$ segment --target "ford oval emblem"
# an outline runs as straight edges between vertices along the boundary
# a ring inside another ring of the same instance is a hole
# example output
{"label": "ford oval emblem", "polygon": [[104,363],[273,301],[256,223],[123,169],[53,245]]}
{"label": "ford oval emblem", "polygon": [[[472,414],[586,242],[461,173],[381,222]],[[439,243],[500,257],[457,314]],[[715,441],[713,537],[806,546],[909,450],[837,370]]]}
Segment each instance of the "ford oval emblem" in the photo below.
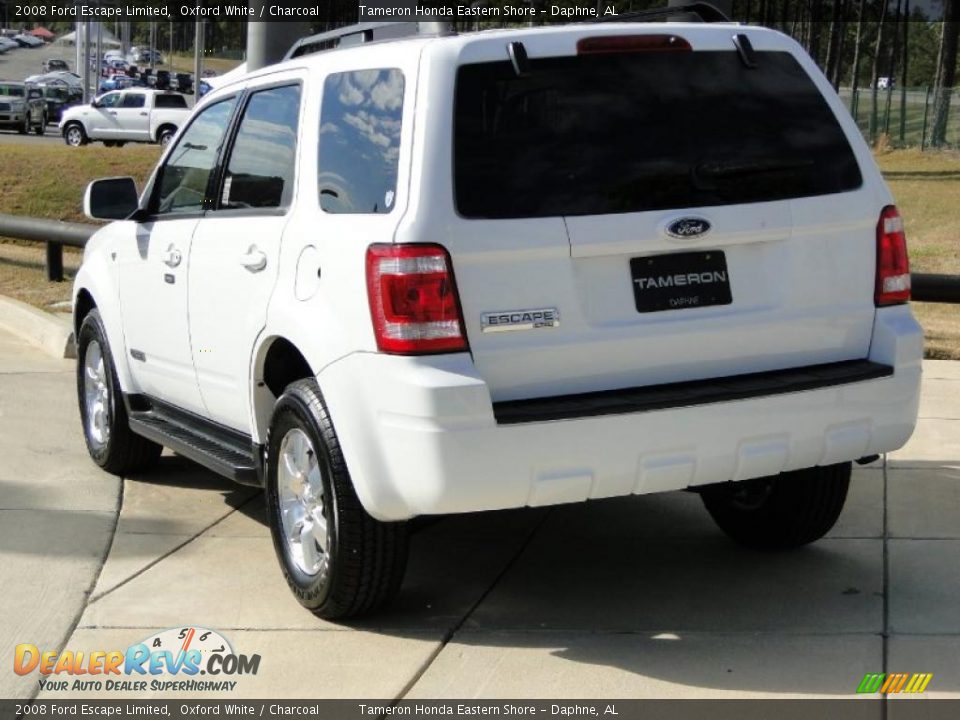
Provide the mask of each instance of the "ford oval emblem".
{"label": "ford oval emblem", "polygon": [[683,217],[669,223],[666,227],[666,233],[670,236],[674,238],[684,239],[701,237],[709,232],[711,228],[710,222],[703,218],[699,217]]}

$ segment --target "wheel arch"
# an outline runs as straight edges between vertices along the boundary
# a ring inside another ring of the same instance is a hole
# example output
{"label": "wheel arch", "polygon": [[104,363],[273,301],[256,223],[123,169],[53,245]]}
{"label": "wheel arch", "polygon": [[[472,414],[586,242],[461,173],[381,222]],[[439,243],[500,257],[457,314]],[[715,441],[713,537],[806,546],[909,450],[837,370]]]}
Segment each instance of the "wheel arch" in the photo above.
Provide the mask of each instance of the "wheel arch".
{"label": "wheel arch", "polygon": [[316,372],[306,358],[306,354],[300,349],[296,343],[281,335],[271,335],[263,338],[259,343],[253,355],[251,382],[252,435],[255,442],[265,443],[274,405],[286,386],[297,380],[316,376]]}
{"label": "wheel arch", "polygon": [[98,268],[96,262],[85,262],[78,272],[73,291],[73,327],[75,340],[79,340],[79,331],[84,318],[94,309],[98,309],[106,333],[119,384],[124,392],[130,392],[134,387],[132,377],[130,373],[126,346],[118,303],[118,295],[116,291],[111,292],[111,280],[105,268]]}
{"label": "wheel arch", "polygon": [[170,122],[164,122],[157,127],[154,137],[154,142],[159,142],[161,137],[165,131],[170,130],[175,136],[178,131],[179,127],[175,124]]}

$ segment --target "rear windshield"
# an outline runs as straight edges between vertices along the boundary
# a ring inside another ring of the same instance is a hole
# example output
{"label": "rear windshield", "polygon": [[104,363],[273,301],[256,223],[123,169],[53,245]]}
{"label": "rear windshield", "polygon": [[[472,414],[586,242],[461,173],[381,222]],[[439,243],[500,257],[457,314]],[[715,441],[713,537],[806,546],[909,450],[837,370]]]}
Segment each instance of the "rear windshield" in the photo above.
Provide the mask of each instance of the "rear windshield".
{"label": "rear windshield", "polygon": [[0,85],[0,96],[24,97],[25,93],[25,90],[23,86]]}
{"label": "rear windshield", "polygon": [[155,98],[155,107],[160,108],[186,108],[186,103],[185,98],[181,95],[157,95]]}
{"label": "rear windshield", "polygon": [[497,218],[603,214],[757,202],[844,192],[860,187],[862,179],[855,157],[829,106],[801,66],[787,52],[757,52],[755,69],[746,68],[735,51],[673,53],[617,53],[531,60],[528,73],[518,77],[509,61],[464,65],[458,69],[454,125],[454,164],[456,207],[462,217]]}

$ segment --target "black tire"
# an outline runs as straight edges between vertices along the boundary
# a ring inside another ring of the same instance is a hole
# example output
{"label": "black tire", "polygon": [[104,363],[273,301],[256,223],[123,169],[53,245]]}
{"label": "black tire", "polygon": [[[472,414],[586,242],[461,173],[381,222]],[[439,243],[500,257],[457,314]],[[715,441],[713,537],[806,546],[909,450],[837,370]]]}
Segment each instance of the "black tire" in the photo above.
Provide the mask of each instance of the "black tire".
{"label": "black tire", "polygon": [[[275,549],[287,583],[301,604],[318,616],[330,620],[343,619],[370,613],[388,604],[399,591],[407,561],[407,523],[386,523],[375,520],[365,511],[357,497],[341,451],[338,439],[316,381],[305,379],[290,384],[278,401],[273,412],[267,445],[266,487],[269,518]],[[297,562],[294,552],[284,533],[278,481],[281,447],[286,436],[297,430],[306,435],[312,446],[308,454],[319,470],[323,494],[322,512],[327,528],[326,552],[321,552],[319,570],[309,575]]]}
{"label": "black tire", "polygon": [[[77,390],[81,421],[88,452],[95,463],[108,472],[121,476],[148,468],[160,457],[162,446],[131,432],[105,330],[98,310],[94,309],[82,321],[77,340]],[[86,400],[86,360],[94,342],[98,345],[103,360],[104,386],[108,398],[104,404],[107,409],[106,425],[109,430],[104,442],[95,438]]]}
{"label": "black tire", "polygon": [[701,496],[704,504],[716,523],[729,537],[746,546],[759,549],[785,549],[798,547],[819,540],[833,527],[843,508],[848,490],[851,472],[851,463],[844,463],[783,473],[781,475],[734,483],[725,483],[702,489]]}
{"label": "black tire", "polygon": [[165,147],[172,140],[176,133],[176,129],[167,127],[166,128],[162,128],[158,134],[158,142],[161,146]]}
{"label": "black tire", "polygon": [[63,135],[65,143],[72,147],[79,147],[88,143],[89,141],[83,127],[80,123],[72,122],[63,128]]}
{"label": "black tire", "polygon": [[22,124],[17,128],[19,134],[23,135],[28,134],[29,128],[29,116],[24,119]]}
{"label": "black tire", "polygon": [[37,136],[41,136],[45,134],[47,121],[46,115],[44,115],[41,120],[41,122],[38,126],[34,128],[34,131]]}

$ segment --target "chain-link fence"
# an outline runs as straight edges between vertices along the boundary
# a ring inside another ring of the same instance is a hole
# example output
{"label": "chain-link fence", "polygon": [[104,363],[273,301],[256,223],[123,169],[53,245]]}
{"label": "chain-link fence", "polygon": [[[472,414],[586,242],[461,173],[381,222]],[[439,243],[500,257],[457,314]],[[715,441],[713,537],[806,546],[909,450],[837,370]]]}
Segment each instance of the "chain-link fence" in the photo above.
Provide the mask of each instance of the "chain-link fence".
{"label": "chain-link fence", "polygon": [[[867,140],[873,142],[882,136],[886,136],[890,145],[897,147],[917,147],[924,149],[931,147],[935,116],[933,88],[929,87],[858,88],[855,94],[850,87],[840,89],[839,93]],[[946,147],[960,148],[960,93],[955,93],[951,101],[946,129]]]}

